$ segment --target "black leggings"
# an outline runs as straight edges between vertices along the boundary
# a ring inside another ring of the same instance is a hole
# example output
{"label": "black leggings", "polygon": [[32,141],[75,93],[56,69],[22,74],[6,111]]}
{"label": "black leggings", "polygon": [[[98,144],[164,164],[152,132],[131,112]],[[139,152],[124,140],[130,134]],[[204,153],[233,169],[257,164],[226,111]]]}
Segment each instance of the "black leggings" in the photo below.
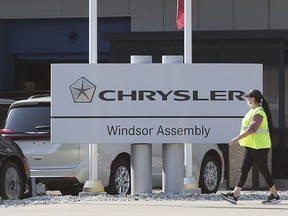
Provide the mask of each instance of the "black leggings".
{"label": "black leggings", "polygon": [[269,188],[271,188],[274,184],[274,182],[271,174],[268,168],[268,156],[269,148],[263,149],[254,149],[246,147],[245,148],[239,177],[238,178],[236,186],[242,188],[244,185],[247,179],[248,174],[254,162],[255,162],[260,172],[264,178]]}

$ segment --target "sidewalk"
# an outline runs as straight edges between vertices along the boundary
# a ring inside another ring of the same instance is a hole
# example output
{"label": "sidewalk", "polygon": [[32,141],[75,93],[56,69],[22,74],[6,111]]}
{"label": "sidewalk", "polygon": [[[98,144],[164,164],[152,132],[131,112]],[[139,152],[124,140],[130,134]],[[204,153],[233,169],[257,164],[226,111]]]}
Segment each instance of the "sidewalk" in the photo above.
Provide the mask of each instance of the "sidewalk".
{"label": "sidewalk", "polygon": [[231,215],[236,216],[253,216],[257,215],[266,216],[276,215],[281,216],[286,216],[288,213],[288,201],[284,200],[280,204],[274,205],[264,205],[258,200],[251,201],[239,201],[237,205],[231,204],[225,201],[190,201],[192,202],[184,201],[144,201],[122,202],[109,201],[97,202],[92,202],[64,204],[23,206],[16,207],[0,208],[0,214],[3,215],[16,216],[20,215],[41,216],[55,216],[59,215],[64,216],[92,216],[99,215],[104,216],[109,215],[114,216],[148,216],[155,215],[176,216],[174,215],[184,216],[188,215],[203,216]]}

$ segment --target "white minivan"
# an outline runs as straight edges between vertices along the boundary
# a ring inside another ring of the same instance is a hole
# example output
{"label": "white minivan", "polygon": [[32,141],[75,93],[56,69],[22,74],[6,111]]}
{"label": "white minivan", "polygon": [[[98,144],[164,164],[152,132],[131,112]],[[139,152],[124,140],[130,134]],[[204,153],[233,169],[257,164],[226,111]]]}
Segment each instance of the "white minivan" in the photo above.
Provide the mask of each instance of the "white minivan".
{"label": "white minivan", "polygon": [[[60,190],[63,195],[71,194],[76,196],[83,188],[83,186],[89,177],[89,160],[88,154],[89,148],[88,144],[51,144],[50,139],[50,108],[51,96],[38,95],[25,100],[21,100],[14,103],[9,108],[7,117],[4,123],[4,127],[0,131],[1,135],[18,143],[21,148],[28,159],[31,171],[31,177],[35,177],[36,181],[45,184],[47,190]],[[130,158],[131,144],[97,144],[98,155],[97,159],[98,163],[98,178],[103,184],[106,191],[110,194],[129,194],[131,190]],[[218,189],[219,185],[224,178],[224,162],[223,155],[217,144],[193,144],[193,171],[201,189],[202,193],[215,193]],[[154,187],[161,187],[162,181],[162,144],[156,144],[152,146],[152,174]]]}

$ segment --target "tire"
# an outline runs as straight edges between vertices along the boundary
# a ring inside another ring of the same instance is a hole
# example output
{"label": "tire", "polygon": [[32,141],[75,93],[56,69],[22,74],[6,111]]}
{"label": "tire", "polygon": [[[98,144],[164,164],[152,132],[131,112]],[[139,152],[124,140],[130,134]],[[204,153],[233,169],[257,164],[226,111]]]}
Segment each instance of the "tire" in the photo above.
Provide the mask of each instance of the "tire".
{"label": "tire", "polygon": [[123,159],[118,159],[113,165],[112,170],[111,168],[110,179],[109,184],[108,193],[112,195],[123,195],[130,194],[131,192],[131,178],[130,165],[127,161]]}
{"label": "tire", "polygon": [[9,199],[13,200],[22,198],[24,189],[23,186],[23,180],[20,169],[19,168],[16,163],[15,163],[11,161],[7,161],[2,168],[0,175],[0,193],[3,199]]}
{"label": "tire", "polygon": [[216,158],[214,156],[210,155],[206,155],[203,160],[202,163],[200,172],[199,185],[201,189],[201,192],[204,194],[216,193],[219,187],[220,182],[221,178],[221,169],[220,164]]}

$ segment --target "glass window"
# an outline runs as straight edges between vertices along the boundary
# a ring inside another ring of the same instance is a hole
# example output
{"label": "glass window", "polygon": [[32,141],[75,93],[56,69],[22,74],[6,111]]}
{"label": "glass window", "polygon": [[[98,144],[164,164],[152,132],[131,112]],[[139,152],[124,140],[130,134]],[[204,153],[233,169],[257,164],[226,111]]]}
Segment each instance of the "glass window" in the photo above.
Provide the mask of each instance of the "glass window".
{"label": "glass window", "polygon": [[36,132],[40,130],[42,131],[49,131],[49,128],[41,129],[38,127],[41,126],[50,126],[50,106],[45,104],[46,105],[36,106],[26,106],[16,107],[11,110],[8,115],[5,127],[6,129],[10,129],[14,131],[15,132]]}

